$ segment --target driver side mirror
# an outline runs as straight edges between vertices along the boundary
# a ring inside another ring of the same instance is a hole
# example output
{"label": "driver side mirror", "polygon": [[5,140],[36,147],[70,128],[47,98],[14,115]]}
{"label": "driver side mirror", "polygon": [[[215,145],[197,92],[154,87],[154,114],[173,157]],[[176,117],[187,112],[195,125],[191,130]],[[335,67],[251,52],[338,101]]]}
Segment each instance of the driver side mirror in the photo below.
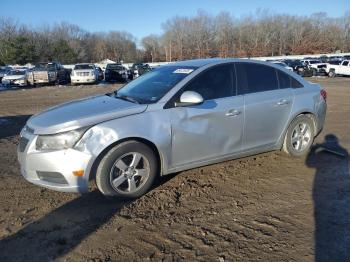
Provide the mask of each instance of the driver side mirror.
{"label": "driver side mirror", "polygon": [[203,103],[204,101],[203,97],[198,93],[193,91],[185,91],[180,97],[180,102],[175,102],[175,107],[189,106],[194,105],[198,105]]}

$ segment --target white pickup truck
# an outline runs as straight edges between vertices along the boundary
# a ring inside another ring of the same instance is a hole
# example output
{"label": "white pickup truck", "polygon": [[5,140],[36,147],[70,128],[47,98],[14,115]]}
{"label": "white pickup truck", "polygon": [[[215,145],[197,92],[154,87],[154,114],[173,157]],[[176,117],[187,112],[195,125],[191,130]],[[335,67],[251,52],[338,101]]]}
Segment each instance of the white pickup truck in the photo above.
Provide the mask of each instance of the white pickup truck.
{"label": "white pickup truck", "polygon": [[326,71],[327,72],[329,77],[334,77],[337,75],[343,75],[350,76],[350,60],[343,60],[339,65],[335,64],[327,64]]}

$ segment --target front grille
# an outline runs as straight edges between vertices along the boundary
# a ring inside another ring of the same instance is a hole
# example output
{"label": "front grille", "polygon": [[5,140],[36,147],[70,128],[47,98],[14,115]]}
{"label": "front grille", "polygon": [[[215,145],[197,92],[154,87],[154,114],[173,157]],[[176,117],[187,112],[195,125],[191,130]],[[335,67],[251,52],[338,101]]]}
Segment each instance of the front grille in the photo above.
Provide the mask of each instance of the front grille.
{"label": "front grille", "polygon": [[19,150],[20,152],[24,152],[24,149],[25,151],[27,145],[29,141],[27,138],[23,137],[21,137],[19,141]]}
{"label": "front grille", "polygon": [[90,73],[88,72],[77,72],[77,76],[89,76]]}
{"label": "front grille", "polygon": [[326,68],[328,66],[324,65],[319,65],[316,67],[321,68]]}
{"label": "front grille", "polygon": [[38,171],[36,172],[40,180],[42,180],[48,182],[60,184],[68,184],[67,180],[65,178],[61,173],[57,172],[56,172]]}

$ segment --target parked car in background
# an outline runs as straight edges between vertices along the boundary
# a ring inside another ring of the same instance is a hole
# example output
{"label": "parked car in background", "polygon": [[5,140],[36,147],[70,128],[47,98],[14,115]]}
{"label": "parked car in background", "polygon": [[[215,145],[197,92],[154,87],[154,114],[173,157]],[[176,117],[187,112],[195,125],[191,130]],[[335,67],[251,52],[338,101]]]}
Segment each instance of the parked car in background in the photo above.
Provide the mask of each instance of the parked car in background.
{"label": "parked car in background", "polygon": [[313,75],[313,71],[307,66],[301,63],[299,59],[298,61],[297,59],[295,60],[284,60],[284,64],[285,63],[290,67],[292,68],[294,72],[303,77],[309,77]]}
{"label": "parked car in background", "polygon": [[281,61],[271,61],[271,63],[273,63],[282,67],[284,67],[284,68],[293,72],[293,68],[289,66],[285,63]]}
{"label": "parked car in background", "polygon": [[152,70],[150,66],[148,64],[140,63],[134,63],[130,69],[133,77],[132,77],[133,79],[138,77]]}
{"label": "parked car in background", "polygon": [[122,65],[117,63],[112,63],[114,64],[107,64],[105,71],[105,75],[104,77],[106,82],[116,81],[121,82],[126,82],[128,79],[127,69],[123,66]]}
{"label": "parked car in background", "polygon": [[96,68],[98,72],[98,80],[101,81],[104,79],[104,74],[102,69],[100,68],[102,67],[96,67]]}
{"label": "parked car in background", "polygon": [[322,61],[314,59],[303,59],[305,60],[301,60],[301,64],[302,63],[311,69],[313,73],[313,76],[320,75],[326,75],[326,70],[327,64],[322,62]]}
{"label": "parked car in background", "polygon": [[30,85],[45,84],[65,84],[70,82],[70,70],[66,69],[58,62],[44,62],[36,64],[32,71],[28,76],[28,81]]}
{"label": "parked car in background", "polygon": [[350,76],[350,60],[345,60],[338,64],[327,64],[326,71],[327,72],[329,77],[334,77],[337,75],[339,75]]}
{"label": "parked car in background", "polygon": [[94,64],[82,63],[78,64],[76,64],[70,74],[71,84],[82,84],[97,83],[99,78],[99,72],[97,68],[96,68]]}
{"label": "parked car in background", "polygon": [[7,66],[3,66],[1,67],[0,68],[0,81],[1,81],[3,77],[7,75],[11,70],[12,68]]}
{"label": "parked car in background", "polygon": [[328,63],[329,64],[333,65],[337,65],[341,64],[343,60],[337,59],[331,59],[333,60],[329,60]]}
{"label": "parked car in background", "polygon": [[139,76],[140,76],[152,70],[152,68],[147,64],[145,64],[139,67],[138,68],[138,72]]}
{"label": "parked car in background", "polygon": [[27,78],[27,69],[15,69],[11,70],[3,77],[1,82],[2,82],[3,85],[12,86],[19,86],[23,87],[28,85]]}
{"label": "parked car in background", "polygon": [[311,83],[292,72],[272,63],[241,59],[199,59],[201,60],[183,61],[160,67],[132,81],[113,93],[82,99],[49,109],[30,118],[21,132],[18,151],[18,156],[22,174],[30,183],[56,190],[68,192],[87,192],[89,179],[95,179],[98,188],[105,196],[116,196],[128,198],[136,198],[147,192],[158,177],[164,175],[235,158],[275,150],[281,150],[294,157],[307,155],[316,135],[323,129],[326,113],[326,92],[317,84]]}

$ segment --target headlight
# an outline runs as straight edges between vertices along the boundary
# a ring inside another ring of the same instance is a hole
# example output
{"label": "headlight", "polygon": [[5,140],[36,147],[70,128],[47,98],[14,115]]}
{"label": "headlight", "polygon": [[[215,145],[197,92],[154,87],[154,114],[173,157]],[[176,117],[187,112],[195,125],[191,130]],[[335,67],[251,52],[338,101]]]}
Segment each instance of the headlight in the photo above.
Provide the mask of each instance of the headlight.
{"label": "headlight", "polygon": [[88,128],[82,128],[74,130],[57,134],[49,135],[39,135],[36,141],[36,149],[39,150],[60,150],[74,147],[74,146],[80,139]]}
{"label": "headlight", "polygon": [[91,76],[94,76],[95,75],[93,71],[91,71]]}

